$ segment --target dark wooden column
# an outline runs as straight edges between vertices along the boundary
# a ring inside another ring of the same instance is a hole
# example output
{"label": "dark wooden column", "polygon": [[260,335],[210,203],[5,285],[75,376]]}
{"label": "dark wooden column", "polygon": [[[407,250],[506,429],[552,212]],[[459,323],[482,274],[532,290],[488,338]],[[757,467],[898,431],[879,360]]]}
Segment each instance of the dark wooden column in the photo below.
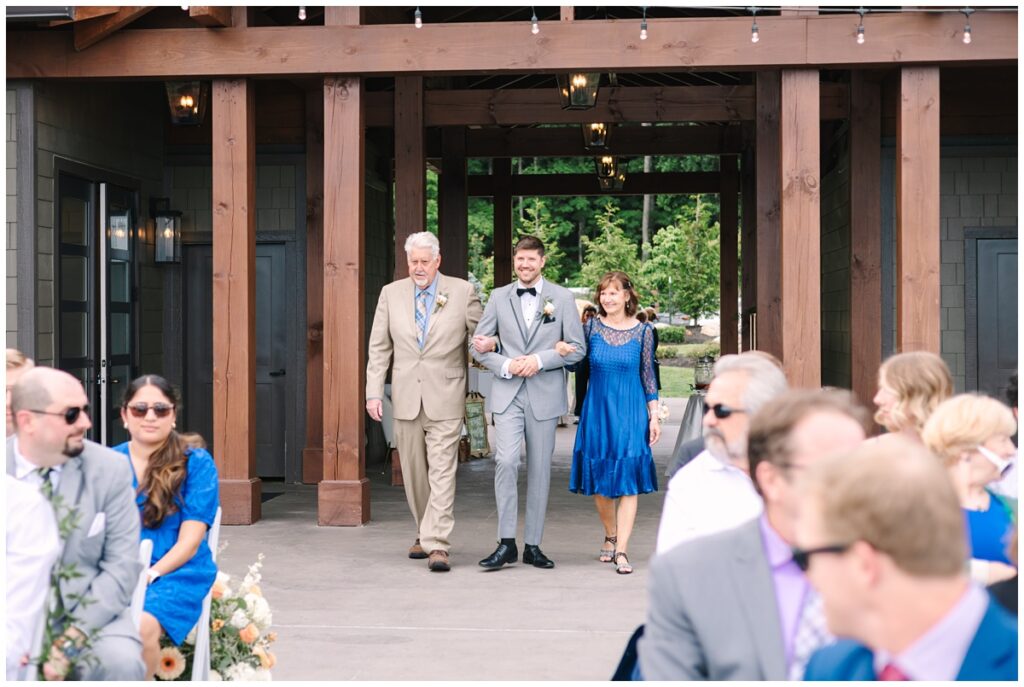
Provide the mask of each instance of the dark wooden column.
{"label": "dark wooden column", "polygon": [[443,273],[465,279],[468,274],[468,207],[465,127],[443,127],[442,132],[442,158],[439,195],[439,236],[441,247]]}
{"label": "dark wooden column", "polygon": [[737,353],[739,349],[738,336],[738,191],[739,182],[736,155],[725,155],[720,158],[720,339],[721,355]]}
{"label": "dark wooden column", "polygon": [[819,74],[817,70],[781,70],[780,146],[781,178],[780,223],[782,317],[781,324],[782,358],[789,383],[795,387],[817,388],[821,384],[820,241],[820,191]]}
{"label": "dark wooden column", "polygon": [[255,437],[256,426],[255,397],[255,163],[254,86],[246,79],[214,79],[212,91],[212,158],[213,246],[212,250],[213,294],[213,447],[220,477],[220,492],[224,524],[251,524],[261,518],[261,483],[256,474]]}
{"label": "dark wooden column", "polygon": [[754,150],[748,149],[741,158],[741,206],[742,210],[741,229],[741,251],[742,275],[741,283],[742,309],[741,315],[742,329],[741,351],[754,349],[754,315],[757,307],[757,234],[756,211],[756,178],[754,172]]}
{"label": "dark wooden column", "polygon": [[419,76],[400,76],[395,78],[394,116],[395,128],[395,280],[408,276],[404,245],[409,235],[426,230],[426,168],[423,89],[423,78]]}
{"label": "dark wooden column", "polygon": [[324,289],[323,478],[318,487],[318,521],[320,525],[360,525],[370,519],[370,494],[365,472],[364,393],[365,299],[364,200],[365,146],[362,108],[363,84],[360,78],[328,77],[324,83]]}
{"label": "dark wooden column", "polygon": [[896,204],[897,255],[896,260],[897,350],[902,352],[918,350],[940,353],[940,227],[939,204],[940,124],[939,67],[908,67],[901,70],[900,102],[897,117],[896,182],[897,191]]}
{"label": "dark wooden column", "polygon": [[511,158],[494,158],[492,172],[494,179],[493,212],[493,254],[494,286],[498,287],[512,282],[512,206],[511,183]]}
{"label": "dark wooden column", "polygon": [[756,328],[756,348],[782,358],[781,325],[782,316],[781,308],[780,188],[779,116],[780,102],[780,75],[778,71],[764,71],[756,73],[756,195],[757,263],[756,287],[757,301]]}
{"label": "dark wooden column", "polygon": [[323,107],[324,101],[322,89],[307,91],[306,98],[306,280],[307,333],[306,342],[306,425],[305,444],[302,454],[302,481],[306,484],[317,484],[323,477],[323,301],[324,292],[323,269],[323,196],[324,192]]}
{"label": "dark wooden column", "polygon": [[870,78],[862,71],[852,71],[851,76],[850,168],[850,325],[852,388],[862,403],[870,407],[877,385],[877,372],[881,362],[881,190],[881,98],[879,81]]}

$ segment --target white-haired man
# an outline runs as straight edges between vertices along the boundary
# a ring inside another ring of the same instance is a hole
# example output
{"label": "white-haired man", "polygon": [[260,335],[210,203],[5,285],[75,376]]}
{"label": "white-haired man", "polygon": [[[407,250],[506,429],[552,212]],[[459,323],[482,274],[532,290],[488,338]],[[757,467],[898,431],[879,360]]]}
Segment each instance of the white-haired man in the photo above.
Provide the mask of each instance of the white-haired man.
{"label": "white-haired man", "polygon": [[439,572],[449,571],[450,536],[454,525],[453,509],[456,483],[457,451],[463,422],[468,370],[468,344],[483,311],[479,299],[471,283],[439,273],[440,250],[437,238],[427,231],[411,234],[405,244],[409,275],[382,288],[369,340],[366,376],[366,410],[373,420],[382,421],[385,377],[390,366],[391,374],[394,428],[408,503],[419,533],[408,554],[411,559],[428,558],[428,569]]}

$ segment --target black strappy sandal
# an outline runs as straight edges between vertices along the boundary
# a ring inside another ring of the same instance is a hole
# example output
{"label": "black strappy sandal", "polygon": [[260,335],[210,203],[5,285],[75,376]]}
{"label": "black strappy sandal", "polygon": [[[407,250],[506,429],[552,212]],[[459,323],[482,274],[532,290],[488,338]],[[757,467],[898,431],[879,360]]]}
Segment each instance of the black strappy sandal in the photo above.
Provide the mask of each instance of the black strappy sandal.
{"label": "black strappy sandal", "polygon": [[615,554],[615,546],[617,542],[617,536],[612,536],[610,537],[606,536],[603,542],[612,544],[613,548],[609,550],[609,549],[600,548],[598,560],[603,563],[609,563],[613,562]]}
{"label": "black strappy sandal", "polygon": [[[615,552],[613,559],[616,566],[616,573],[621,575],[630,574],[633,572],[633,568],[629,562],[626,552]],[[625,562],[619,562],[620,557]]]}

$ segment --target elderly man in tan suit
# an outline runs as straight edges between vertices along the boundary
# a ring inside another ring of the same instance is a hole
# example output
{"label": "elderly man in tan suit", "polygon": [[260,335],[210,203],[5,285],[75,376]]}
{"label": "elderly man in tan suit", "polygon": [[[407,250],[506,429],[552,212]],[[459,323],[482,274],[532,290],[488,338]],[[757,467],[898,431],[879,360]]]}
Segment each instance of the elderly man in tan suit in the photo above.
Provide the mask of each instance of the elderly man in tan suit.
{"label": "elderly man in tan suit", "polygon": [[408,552],[411,559],[427,558],[430,571],[449,571],[450,535],[454,525],[453,510],[456,481],[458,443],[461,435],[468,369],[468,345],[483,311],[473,286],[465,280],[439,274],[440,256],[438,239],[429,232],[412,233],[405,244],[410,277],[387,284],[381,292],[370,335],[366,380],[366,409],[372,420],[381,421],[385,376],[391,364],[394,429],[408,502],[420,535]]}

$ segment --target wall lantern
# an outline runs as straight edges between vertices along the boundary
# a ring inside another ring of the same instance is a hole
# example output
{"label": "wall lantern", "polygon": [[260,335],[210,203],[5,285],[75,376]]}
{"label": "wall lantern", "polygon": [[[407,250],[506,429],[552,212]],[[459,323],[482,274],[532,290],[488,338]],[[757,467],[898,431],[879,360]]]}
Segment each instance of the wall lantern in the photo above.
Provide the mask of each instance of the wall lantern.
{"label": "wall lantern", "polygon": [[150,200],[151,206],[151,213],[155,226],[155,262],[159,264],[181,263],[181,212],[169,209],[170,200],[166,198],[153,198]]}
{"label": "wall lantern", "polygon": [[605,155],[595,159],[595,164],[601,189],[605,191],[622,189],[625,181],[625,174],[619,171],[616,157],[609,155]]}
{"label": "wall lantern", "polygon": [[592,149],[602,149],[607,148],[611,132],[611,125],[603,123],[592,123],[588,124],[584,123],[581,127],[584,140],[584,147],[589,150]]}
{"label": "wall lantern", "polygon": [[166,92],[171,114],[172,124],[182,126],[192,126],[201,124],[204,118],[209,97],[209,83],[198,81],[170,81],[165,83]]}
{"label": "wall lantern", "polygon": [[583,110],[595,108],[600,80],[600,73],[573,72],[567,75],[556,75],[556,78],[562,109],[567,110]]}

